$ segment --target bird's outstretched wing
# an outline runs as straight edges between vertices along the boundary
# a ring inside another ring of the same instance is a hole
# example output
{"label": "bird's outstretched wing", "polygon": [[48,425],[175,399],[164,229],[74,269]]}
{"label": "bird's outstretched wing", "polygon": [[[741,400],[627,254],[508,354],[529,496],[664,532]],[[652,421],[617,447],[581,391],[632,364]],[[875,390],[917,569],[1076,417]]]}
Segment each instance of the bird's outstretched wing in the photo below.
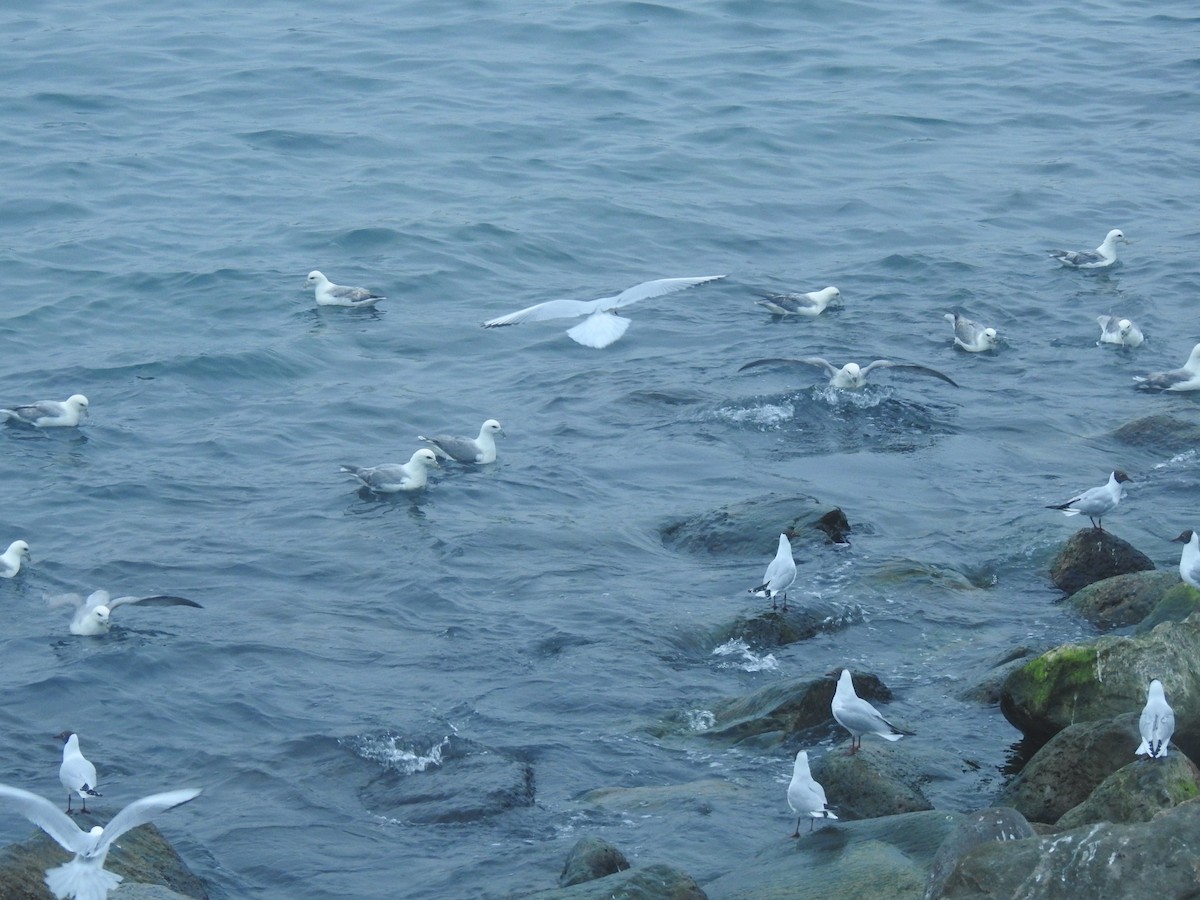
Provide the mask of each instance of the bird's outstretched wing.
{"label": "bird's outstretched wing", "polygon": [[488,328],[512,325],[527,321],[541,321],[562,318],[575,318],[595,312],[601,302],[615,300],[615,298],[602,298],[602,300],[584,301],[569,299],[559,299],[543,302],[509,314],[484,322],[483,327]]}
{"label": "bird's outstretched wing", "polygon": [[592,302],[599,303],[612,302],[598,308],[608,310],[622,308],[643,300],[665,295],[684,288],[722,278],[724,275],[708,276],[670,278],[653,280],[636,285],[623,291],[614,298],[606,298]]}
{"label": "bird's outstretched wing", "polygon": [[947,375],[933,368],[913,363],[896,362],[887,360],[875,360],[861,369],[864,377],[876,368],[895,368],[935,377],[957,387],[960,386]]}
{"label": "bird's outstretched wing", "polygon": [[134,801],[123,808],[109,823],[105,828],[98,849],[106,847],[127,831],[149,822],[159,814],[189,801],[193,799],[201,793],[201,789],[183,789],[150,795]]}
{"label": "bird's outstretched wing", "polygon": [[835,375],[839,370],[823,358],[815,357],[811,358],[769,358],[753,361],[740,367],[738,372],[767,365],[804,366],[821,368],[830,376]]}
{"label": "bird's outstretched wing", "polygon": [[87,835],[55,804],[41,796],[22,789],[0,784],[0,801],[4,801],[23,816],[43,830],[65,849],[73,853],[84,852],[88,846]]}
{"label": "bird's outstretched wing", "polygon": [[128,596],[111,599],[106,605],[112,610],[123,605],[136,603],[151,606],[187,606],[202,608],[200,604],[189,599],[170,595],[152,595],[142,597]]}

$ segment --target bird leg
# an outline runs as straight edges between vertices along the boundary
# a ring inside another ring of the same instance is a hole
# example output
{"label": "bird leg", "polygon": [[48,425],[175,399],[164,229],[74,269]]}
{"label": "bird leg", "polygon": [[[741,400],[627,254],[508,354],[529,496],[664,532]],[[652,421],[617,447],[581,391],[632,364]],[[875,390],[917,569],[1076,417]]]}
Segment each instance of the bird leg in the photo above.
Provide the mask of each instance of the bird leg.
{"label": "bird leg", "polygon": [[783,595],[782,611],[787,612],[788,610],[787,599],[787,595],[785,591]]}
{"label": "bird leg", "polygon": [[799,829],[800,827],[800,817],[798,817],[797,822],[796,828],[792,836],[794,838],[800,838],[800,833]]}
{"label": "bird leg", "polygon": [[68,794],[68,806],[66,811],[69,815],[72,810],[71,803],[72,805],[72,796],[70,792]]}

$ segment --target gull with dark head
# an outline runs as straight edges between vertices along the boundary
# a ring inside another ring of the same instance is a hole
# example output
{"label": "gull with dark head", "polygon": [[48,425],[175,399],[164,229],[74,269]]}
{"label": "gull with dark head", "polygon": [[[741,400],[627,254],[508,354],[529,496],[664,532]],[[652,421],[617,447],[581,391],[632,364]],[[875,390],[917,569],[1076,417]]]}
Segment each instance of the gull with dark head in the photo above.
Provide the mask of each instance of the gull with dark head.
{"label": "gull with dark head", "polygon": [[978,353],[994,349],[998,343],[998,334],[995,328],[985,327],[957,312],[944,314],[944,318],[953,323],[954,339],[955,345],[966,351]]}
{"label": "gull with dark head", "polygon": [[1117,261],[1116,248],[1117,243],[1129,243],[1122,231],[1117,228],[1109,231],[1101,245],[1093,251],[1076,251],[1054,250],[1048,251],[1051,257],[1066,267],[1090,269],[1108,267]]}
{"label": "gull with dark head", "polygon": [[1161,681],[1154,679],[1149,685],[1146,704],[1140,717],[1139,724],[1142,741],[1135,752],[1138,755],[1146,755],[1152,758],[1165,758],[1168,754],[1168,746],[1175,728],[1175,719],[1174,712],[1167,702]]}
{"label": "gull with dark head", "polygon": [[787,533],[780,533],[776,555],[768,565],[763,582],[760,586],[750,589],[750,593],[763,597],[769,596],[772,602],[772,609],[776,609],[776,597],[782,594],[782,604],[784,612],[788,609],[786,589],[796,581],[797,569],[791,551],[790,542]]}
{"label": "gull with dark head", "polygon": [[63,756],[59,771],[60,781],[68,793],[68,806],[66,812],[70,814],[73,797],[77,795],[82,801],[82,812],[87,813],[87,798],[101,796],[96,789],[98,782],[95,766],[82,755],[77,734],[70,731],[57,735],[57,739],[64,741]]}
{"label": "gull with dark head", "polygon": [[23,559],[31,558],[29,544],[23,540],[16,540],[11,543],[3,554],[0,554],[0,578],[13,578],[19,573]]}
{"label": "gull with dark head", "polygon": [[359,481],[367,490],[378,493],[408,492],[422,489],[427,485],[429,468],[440,468],[435,452],[428,448],[421,448],[414,452],[407,464],[385,464],[369,467],[361,467],[346,465],[340,466],[340,471],[349,474]]}
{"label": "gull with dark head", "polygon": [[74,394],[64,401],[42,400],[6,408],[0,408],[0,414],[6,415],[8,421],[41,428],[56,427],[74,427],[79,425],[81,421],[88,413],[88,400],[83,394]]}
{"label": "gull with dark head", "polygon": [[74,593],[55,596],[47,598],[50,607],[74,606],[75,610],[70,626],[70,633],[79,636],[93,636],[107,633],[111,627],[111,615],[116,609],[126,605],[135,604],[146,606],[184,606],[202,608],[200,604],[187,598],[169,595],[127,596],[112,598],[108,591],[98,590],[85,597]]}
{"label": "gull with dark head", "polygon": [[842,669],[831,705],[832,714],[836,721],[850,732],[852,736],[851,747],[848,755],[853,755],[860,749],[862,736],[866,734],[875,734],[889,741],[897,741],[902,737],[913,733],[899,729],[886,720],[870,703],[858,697],[853,686],[852,675],[848,669]]}
{"label": "gull with dark head", "polygon": [[855,363],[847,363],[839,368],[822,358],[770,358],[753,361],[740,367],[739,372],[763,366],[802,366],[822,369],[829,377],[829,385],[834,388],[852,390],[864,387],[871,372],[877,369],[886,369],[931,376],[937,378],[957,387],[957,383],[936,369],[914,363],[896,362],[880,359],[861,367]]}
{"label": "gull with dark head", "polygon": [[827,808],[827,800],[825,791],[822,785],[815,781],[811,773],[807,751],[798,751],[794,764],[792,777],[787,790],[787,799],[789,807],[797,817],[797,825],[792,837],[796,838],[800,837],[800,822],[804,816],[810,817],[810,833],[817,818],[838,819],[836,815]]}
{"label": "gull with dark head", "polygon": [[1049,505],[1045,508],[1060,510],[1067,516],[1083,514],[1088,516],[1096,530],[1102,530],[1102,517],[1116,508],[1123,496],[1122,484],[1132,482],[1131,478],[1122,470],[1114,470],[1105,485],[1091,488],[1062,504]]}
{"label": "gull with dark head", "polygon": [[1097,321],[1101,328],[1099,343],[1106,343],[1132,347],[1140,346],[1144,340],[1144,336],[1140,330],[1130,319],[1107,315],[1097,316]]}
{"label": "gull with dark head", "polygon": [[317,304],[323,306],[362,307],[372,307],[386,298],[362,287],[351,287],[334,284],[321,271],[315,270],[307,275],[306,285],[313,287]]}
{"label": "gull with dark head", "polygon": [[689,287],[725,277],[719,275],[660,279],[642,283],[629,288],[614,296],[588,301],[569,299],[556,299],[537,304],[507,315],[484,322],[482,327],[491,328],[512,325],[528,321],[541,321],[554,319],[587,317],[584,321],[565,332],[577,343],[594,348],[603,348],[617,341],[631,324],[629,319],[616,315],[614,311],[644,300],[665,295]]}
{"label": "gull with dark head", "polygon": [[1153,373],[1142,376],[1134,376],[1135,386],[1141,390],[1164,391],[1174,391],[1179,392],[1200,390],[1200,342],[1193,347],[1187,360],[1180,369]]}
{"label": "gull with dark head", "polygon": [[81,830],[69,816],[43,797],[15,787],[0,784],[0,804],[7,805],[43,830],[60,845],[76,856],[67,863],[47,870],[44,880],[52,895],[59,900],[104,900],[123,880],[122,876],[105,870],[104,865],[110,846],[128,831],[149,822],[158,815],[193,799],[202,792],[198,789],[184,789],[151,795],[130,803],[114,816],[105,829],[97,825],[88,831]]}
{"label": "gull with dark head", "polygon": [[833,285],[819,291],[804,293],[789,293],[768,295],[755,302],[775,315],[781,316],[796,315],[811,317],[819,316],[829,305],[841,302],[840,291]]}
{"label": "gull with dark head", "polygon": [[435,435],[431,437],[418,436],[419,440],[429,443],[435,455],[443,459],[452,459],[461,463],[476,464],[486,464],[494,462],[497,457],[497,448],[494,436],[504,434],[500,422],[495,419],[488,419],[482,424],[477,438],[468,438],[445,435]]}

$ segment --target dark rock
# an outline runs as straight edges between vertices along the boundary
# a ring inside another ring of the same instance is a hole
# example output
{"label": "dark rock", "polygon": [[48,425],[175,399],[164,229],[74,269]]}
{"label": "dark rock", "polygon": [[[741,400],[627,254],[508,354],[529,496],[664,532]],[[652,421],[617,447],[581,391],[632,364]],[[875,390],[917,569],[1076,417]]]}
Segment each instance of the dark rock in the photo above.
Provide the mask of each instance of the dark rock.
{"label": "dark rock", "polygon": [[840,631],[851,621],[845,610],[806,597],[801,603],[791,602],[787,611],[766,607],[751,615],[737,618],[730,624],[714,631],[710,640],[715,645],[722,645],[729,641],[740,639],[750,646],[758,649],[780,647],[810,639],[820,634]]}
{"label": "dark rock", "polygon": [[1139,623],[1134,633],[1144,634],[1163,622],[1181,622],[1200,609],[1200,591],[1182,582],[1178,582],[1174,588],[1167,591],[1155,606]]}
{"label": "dark rock", "polygon": [[667,865],[654,864],[612,874],[605,877],[570,886],[533,893],[525,896],[539,900],[707,900],[707,895],[691,877]]}
{"label": "dark rock", "polygon": [[1071,594],[1092,583],[1119,575],[1155,569],[1154,562],[1127,542],[1104,530],[1086,527],[1070,537],[1051,566],[1051,580],[1062,591]]}
{"label": "dark rock", "polygon": [[1167,697],[1175,711],[1177,725],[1174,741],[1190,758],[1200,758],[1200,614],[1194,614],[1181,623],[1162,623],[1147,634],[1130,637],[1104,636],[1089,644],[1069,644],[1049,651],[1016,670],[1006,681],[1001,695],[1001,710],[1009,721],[1031,739],[1045,741],[1069,724],[1092,721],[1108,721],[1123,713],[1143,709],[1148,682],[1155,677],[1163,682]]}
{"label": "dark rock", "polygon": [[570,852],[559,877],[559,886],[566,887],[592,880],[629,869],[630,865],[623,853],[613,844],[596,837],[587,837],[579,839]]}
{"label": "dark rock", "polygon": [[1069,726],[1061,731],[1035,754],[1022,771],[1000,790],[996,804],[1013,807],[1033,822],[1054,823],[1069,810],[1084,802],[1105,779],[1136,758],[1134,753],[1140,741],[1138,725],[1139,713],[1127,713],[1113,720],[1081,723]]}
{"label": "dark rock", "polygon": [[929,868],[939,846],[962,817],[954,812],[926,811],[860,821],[818,824],[816,832],[804,833],[800,839],[781,838],[719,878],[704,885],[710,900],[838,900],[842,898],[886,898],[890,900],[919,900],[923,894]]}
{"label": "dark rock", "polygon": [[1113,437],[1129,445],[1149,449],[1160,453],[1171,454],[1191,450],[1200,445],[1200,426],[1168,415],[1148,415],[1125,424],[1113,432]]}
{"label": "dark rock", "polygon": [[811,764],[813,776],[825,789],[829,805],[840,818],[847,820],[875,818],[932,809],[932,805],[921,791],[921,785],[926,779],[919,766],[906,753],[895,746],[875,747],[868,743],[852,756],[838,752],[823,755]]}
{"label": "dark rock", "polygon": [[180,893],[159,885],[129,882],[123,882],[114,890],[109,893],[107,900],[194,900]]}
{"label": "dark rock", "polygon": [[1083,803],[1066,812],[1056,823],[1060,828],[1068,829],[1096,822],[1124,823],[1147,822],[1164,809],[1169,809],[1200,795],[1200,772],[1186,756],[1173,751],[1166,758],[1152,759],[1144,757],[1128,764],[1104,780]]}
{"label": "dark rock", "polygon": [[1106,630],[1134,625],[1143,621],[1171,589],[1182,585],[1177,571],[1142,571],[1106,578],[1088,585],[1071,595],[1068,601],[1084,618],[1099,628]]}
{"label": "dark rock", "polygon": [[1041,652],[1032,648],[1022,646],[1011,650],[993,660],[985,674],[973,683],[958,692],[957,698],[964,701],[990,705],[995,705],[999,703],[1003,685],[1008,676],[1027,661]]}
{"label": "dark rock", "polygon": [[764,566],[776,553],[779,533],[787,533],[794,543],[823,544],[843,542],[830,536],[836,534],[843,537],[850,527],[840,510],[806,496],[787,496],[772,494],[723,507],[682,520],[668,523],[660,528],[660,537],[664,545],[674,550],[705,556],[725,556],[734,555],[761,558]]}
{"label": "dark rock", "polygon": [[1019,840],[1036,836],[1036,832],[1022,814],[1013,808],[995,807],[964,816],[939,847],[932,864],[925,892],[925,900],[933,900],[941,895],[942,887],[963,856],[977,845],[988,842]]}
{"label": "dark rock", "polygon": [[[104,868],[132,882],[162,885],[188,897],[204,900],[209,896],[203,881],[193,874],[154,824],[147,824],[127,832],[111,846]],[[72,856],[41,830],[29,839],[0,850],[0,896],[6,900],[46,900],[50,895],[44,881],[46,871],[69,860]],[[86,813],[73,813],[74,821],[84,830],[107,824],[116,811],[93,807]]]}
{"label": "dark rock", "polygon": [[1070,900],[1077,898],[1196,898],[1198,894],[1200,847],[1200,800],[1193,800],[1161,813],[1150,822],[1133,824],[1092,824],[1056,834],[1017,841],[983,843],[967,853],[947,879],[940,896],[946,900]]}

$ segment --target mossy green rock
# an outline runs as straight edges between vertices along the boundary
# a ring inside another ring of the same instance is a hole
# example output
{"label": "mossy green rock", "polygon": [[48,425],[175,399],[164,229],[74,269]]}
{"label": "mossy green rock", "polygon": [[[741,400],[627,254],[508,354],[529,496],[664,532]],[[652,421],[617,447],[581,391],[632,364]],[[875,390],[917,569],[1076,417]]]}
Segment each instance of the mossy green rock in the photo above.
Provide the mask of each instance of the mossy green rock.
{"label": "mossy green rock", "polygon": [[1068,829],[1096,822],[1129,823],[1149,821],[1158,813],[1200,796],[1200,771],[1183,753],[1173,752],[1161,759],[1141,758],[1124,766],[1104,780],[1083,803],[1066,812],[1056,823],[1059,827]]}
{"label": "mossy green rock", "polygon": [[1072,594],[1090,584],[1119,575],[1155,569],[1154,562],[1126,541],[1105,530],[1093,528],[1085,528],[1071,535],[1051,565],[1051,579],[1058,588],[1068,594]]}
{"label": "mossy green rock", "polygon": [[1181,622],[1200,609],[1200,591],[1180,581],[1173,588],[1167,591],[1140,622],[1136,630],[1137,634],[1146,633],[1163,622]]}
{"label": "mossy green rock", "polygon": [[[1068,601],[1084,618],[1099,628],[1106,630],[1134,625],[1141,623],[1172,589],[1182,585],[1177,570],[1165,571],[1145,571],[1113,576],[1088,585],[1071,595]],[[1175,620],[1180,620],[1196,608],[1192,606],[1189,611]]]}
{"label": "mossy green rock", "polygon": [[1070,724],[1091,721],[1107,721],[1129,711],[1141,712],[1150,680],[1162,680],[1168,701],[1174,709],[1177,723],[1174,741],[1189,757],[1200,758],[1200,612],[1179,623],[1165,622],[1144,635],[1102,637],[1090,644],[1070,644],[1051,650],[1014,671],[1005,682],[1001,695],[1001,709],[1008,720],[1031,739],[1045,741]]}

